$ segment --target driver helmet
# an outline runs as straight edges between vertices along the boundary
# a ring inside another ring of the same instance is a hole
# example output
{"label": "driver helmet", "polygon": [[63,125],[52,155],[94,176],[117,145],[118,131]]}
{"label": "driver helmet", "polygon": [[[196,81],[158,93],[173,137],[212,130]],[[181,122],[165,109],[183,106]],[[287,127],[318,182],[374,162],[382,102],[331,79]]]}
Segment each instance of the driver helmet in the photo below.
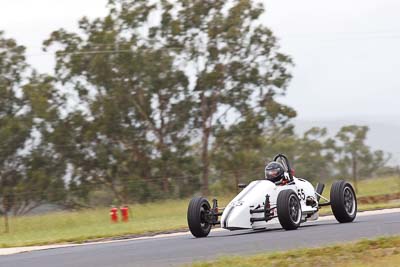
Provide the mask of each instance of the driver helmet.
{"label": "driver helmet", "polygon": [[281,163],[275,161],[269,162],[265,168],[265,179],[269,180],[273,182],[277,182],[284,178],[284,169]]}

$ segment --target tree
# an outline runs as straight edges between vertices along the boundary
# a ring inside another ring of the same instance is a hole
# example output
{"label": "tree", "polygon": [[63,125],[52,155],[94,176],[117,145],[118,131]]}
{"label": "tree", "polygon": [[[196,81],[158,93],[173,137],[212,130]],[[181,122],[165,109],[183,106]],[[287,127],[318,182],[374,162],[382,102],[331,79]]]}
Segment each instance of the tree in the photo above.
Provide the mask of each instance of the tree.
{"label": "tree", "polygon": [[237,191],[239,182],[247,182],[263,173],[263,158],[260,149],[263,143],[263,128],[260,128],[260,121],[262,125],[263,118],[254,116],[254,114],[248,113],[246,119],[237,124],[231,125],[227,130],[224,126],[218,127],[215,131],[215,140],[212,147],[212,166],[215,171],[214,175],[218,178],[218,182],[221,186],[220,191],[225,191],[232,192]]}
{"label": "tree", "polygon": [[[79,105],[86,107],[82,110],[75,109],[64,119],[56,123],[52,142],[58,147],[58,151],[73,168],[73,178],[75,185],[80,184],[92,185],[103,184],[110,188],[119,202],[127,202],[133,193],[133,199],[147,200],[169,195],[174,187],[179,183],[171,184],[175,177],[188,176],[192,174],[194,163],[189,152],[188,122],[191,108],[191,97],[187,88],[187,78],[182,71],[176,69],[168,50],[141,43],[133,34],[127,35],[118,16],[111,10],[109,15],[104,18],[91,21],[84,18],[79,22],[82,33],[69,33],[62,29],[53,33],[45,43],[46,48],[56,43],[64,47],[57,51],[56,75],[59,82],[79,95]],[[119,46],[122,50],[98,51],[105,45]],[[139,23],[142,13],[131,19]],[[63,130],[67,127],[72,130],[68,134]],[[178,190],[185,191],[182,186]]]}
{"label": "tree", "polygon": [[[24,214],[49,199],[49,191],[56,182],[59,189],[64,189],[62,175],[54,177],[49,175],[54,174],[52,161],[38,161],[43,155],[35,142],[41,137],[40,131],[46,128],[44,121],[54,115],[54,111],[48,101],[48,96],[53,93],[52,79],[45,75],[39,75],[30,68],[25,59],[25,48],[19,45],[12,39],[7,38],[0,31],[0,194],[2,205],[2,211],[5,215],[6,225],[6,231],[8,231],[7,215],[11,211],[15,214]],[[40,171],[44,169],[48,169],[44,174]],[[62,196],[62,192],[58,190],[59,196]]]}
{"label": "tree", "polygon": [[250,110],[259,114],[278,111],[283,107],[273,99],[284,93],[290,76],[286,68],[292,61],[284,54],[279,53],[275,38],[270,30],[256,21],[264,11],[262,6],[249,1],[234,1],[230,4],[219,1],[158,1],[150,3],[146,1],[117,1],[110,1],[110,12],[106,17],[89,21],[86,17],[79,21],[81,33],[69,33],[62,29],[55,32],[45,43],[46,48],[58,43],[56,70],[58,80],[79,94],[79,101],[86,109],[70,113],[66,121],[75,118],[80,122],[72,127],[77,130],[78,142],[66,146],[83,148],[84,153],[76,156],[75,160],[70,160],[76,171],[76,177],[107,183],[119,197],[129,192],[119,191],[129,189],[122,182],[135,182],[132,188],[152,186],[154,180],[161,181],[162,193],[167,194],[172,190],[170,181],[178,176],[192,176],[191,183],[196,184],[193,179],[198,172],[192,147],[198,135],[201,141],[200,152],[203,193],[208,195],[208,180],[210,165],[209,152],[215,128],[221,119],[233,116],[240,122]]}
{"label": "tree", "polygon": [[334,173],[336,148],[334,139],[327,137],[328,133],[326,128],[313,127],[305,132],[302,137],[298,139],[296,146],[296,154],[293,159],[296,172],[301,176],[313,181],[320,181],[332,177]]}
{"label": "tree", "polygon": [[8,229],[7,213],[11,210],[15,202],[15,196],[14,191],[21,177],[19,171],[21,164],[21,157],[18,152],[24,148],[25,142],[29,137],[32,121],[24,109],[26,105],[27,99],[18,95],[21,93],[21,86],[24,79],[23,74],[26,70],[27,66],[24,54],[25,48],[19,45],[12,39],[7,39],[1,31],[0,33],[0,185],[0,193],[2,200],[2,209],[5,215],[6,232]]}
{"label": "tree", "polygon": [[[223,188],[230,190],[237,189],[238,182],[248,182],[257,178],[263,177],[265,164],[277,154],[282,152],[291,153],[294,138],[293,127],[288,121],[297,114],[293,110],[283,105],[276,103],[275,106],[280,108],[272,113],[271,104],[266,105],[267,113],[261,109],[253,111],[249,110],[238,123],[233,124],[228,127],[221,125],[215,128],[215,140],[212,147],[212,165],[218,174],[219,178],[223,184]],[[228,179],[234,176],[234,183]],[[280,147],[282,144],[285,148]]]}
{"label": "tree", "polygon": [[[264,11],[263,6],[248,0],[224,1],[196,1],[180,0],[178,1],[160,1],[154,4],[148,4],[144,1],[113,1],[115,10],[127,28],[137,26],[136,20],[131,20],[139,14],[143,14],[143,20],[147,20],[151,26],[143,38],[153,44],[160,44],[165,48],[170,50],[170,54],[174,56],[176,64],[186,73],[190,82],[190,92],[194,99],[193,114],[195,132],[201,136],[201,144],[200,151],[202,166],[202,191],[204,195],[208,195],[210,160],[209,152],[213,136],[213,131],[221,118],[232,117],[244,118],[247,111],[259,109],[267,113],[265,106],[272,105],[275,109],[280,107],[274,100],[274,96],[283,94],[291,76],[286,69],[292,63],[289,57],[279,52],[276,39],[268,28],[258,22],[258,18]],[[142,10],[146,10],[150,14],[145,16]],[[156,14],[160,14],[159,18],[155,20]]]}
{"label": "tree", "polygon": [[349,125],[350,126],[343,126],[336,136],[341,143],[338,147],[340,155],[338,162],[338,167],[342,174],[347,175],[350,169],[350,173],[353,178],[356,187],[357,180],[361,177],[370,177],[378,173],[385,167],[391,156],[380,150],[373,150],[365,144],[369,128],[366,126]]}

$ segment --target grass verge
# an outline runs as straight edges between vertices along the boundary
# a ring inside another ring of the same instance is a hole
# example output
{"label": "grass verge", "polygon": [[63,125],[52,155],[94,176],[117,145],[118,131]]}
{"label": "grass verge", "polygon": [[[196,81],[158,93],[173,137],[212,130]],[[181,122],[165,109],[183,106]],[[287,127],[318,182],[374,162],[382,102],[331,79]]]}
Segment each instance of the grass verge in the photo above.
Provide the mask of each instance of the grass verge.
{"label": "grass verge", "polygon": [[[359,204],[358,207],[358,211],[365,211],[376,210],[385,209],[396,208],[400,208],[400,201],[395,201],[397,202],[380,203],[368,204]],[[319,213],[320,216],[330,215],[332,214],[331,209],[329,206],[325,206],[327,207],[322,207]]]}
{"label": "grass verge", "polygon": [[[0,217],[0,247],[11,247],[52,244],[56,243],[81,242],[94,239],[124,236],[133,236],[147,235],[187,229],[187,222],[186,218],[188,199],[182,200],[170,200],[145,204],[139,204],[129,205],[130,222],[110,223],[109,208],[98,208],[89,210],[57,212],[43,215],[10,217],[10,233],[3,233],[3,221]],[[219,200],[220,205],[224,205],[228,203],[230,199],[226,197]]]}
{"label": "grass verge", "polygon": [[303,267],[312,266],[348,266],[352,267],[371,266],[380,266],[391,267],[400,266],[400,236],[387,237],[371,240],[365,240],[354,243],[350,243],[318,248],[291,250],[286,252],[270,253],[266,253],[253,256],[245,256],[223,257],[211,262],[202,262],[193,264],[194,267],[212,267],[239,266],[243,267],[264,266],[284,267],[289,266]]}
{"label": "grass verge", "polygon": [[[357,197],[373,196],[385,194],[390,194],[400,192],[400,177],[396,176],[391,176],[389,177],[375,178],[360,180],[358,184]],[[328,183],[324,191],[324,195],[330,196],[329,195],[331,184],[332,183]],[[354,182],[350,179],[346,179],[352,183]]]}
{"label": "grass verge", "polygon": [[[188,199],[182,200],[171,200],[160,202],[130,205],[130,221],[126,223],[120,223],[114,224],[110,223],[109,212],[109,208],[98,208],[90,210],[84,210],[72,212],[58,212],[49,214],[33,216],[10,217],[10,233],[2,233],[4,230],[2,223],[2,218],[0,218],[0,247],[10,247],[51,244],[57,243],[80,242],[102,238],[107,238],[130,235],[131,236],[146,235],[187,229],[186,215]],[[393,186],[386,188],[386,184],[393,183],[399,178],[388,177],[390,178],[376,179],[369,181],[361,181],[359,185],[359,191],[369,193],[378,192],[381,194],[393,192],[387,189],[393,190]],[[367,210],[400,207],[400,202],[390,202],[388,203],[379,203],[359,205],[359,210]],[[231,196],[219,198],[219,205],[224,206],[230,201]],[[321,211],[321,215],[326,215],[331,213],[329,207],[324,207]],[[325,189],[325,195],[329,195],[329,189]],[[376,187],[381,187],[378,191],[374,191]],[[394,187],[396,190],[400,191],[398,188]]]}

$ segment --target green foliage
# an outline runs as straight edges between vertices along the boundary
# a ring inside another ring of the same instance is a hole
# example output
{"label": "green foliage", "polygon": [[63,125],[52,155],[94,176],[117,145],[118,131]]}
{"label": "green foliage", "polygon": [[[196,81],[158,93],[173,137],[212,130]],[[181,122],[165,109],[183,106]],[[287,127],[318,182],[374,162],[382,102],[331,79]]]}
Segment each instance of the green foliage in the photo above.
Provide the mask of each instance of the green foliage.
{"label": "green foliage", "polygon": [[370,176],[378,171],[383,166],[384,166],[387,160],[383,151],[371,151],[369,147],[365,143],[369,128],[366,126],[349,125],[341,128],[336,137],[341,144],[337,146],[338,155],[338,163],[337,165],[341,175],[346,176],[352,176],[356,188],[357,190],[357,181],[360,175],[364,176]]}
{"label": "green foliage", "polygon": [[[208,178],[210,170],[209,148],[219,129],[223,129],[229,111],[236,115],[238,123],[229,126],[236,127],[249,123],[257,127],[259,134],[269,125],[279,126],[295,115],[293,110],[276,102],[274,96],[283,94],[291,76],[286,68],[292,63],[288,56],[279,53],[275,38],[270,30],[255,22],[263,12],[263,7],[248,1],[233,1],[232,6],[222,2],[182,1],[173,2],[161,1],[151,4],[144,1],[111,1],[109,15],[91,21],[86,18],[79,20],[80,32],[70,33],[63,29],[53,32],[49,39],[44,42],[46,48],[56,44],[61,48],[56,53],[56,79],[79,96],[79,103],[82,109],[75,109],[66,116],[52,123],[54,131],[49,140],[55,146],[57,155],[71,166],[73,190],[85,194],[85,187],[100,185],[111,189],[120,203],[137,200],[141,201],[174,196],[181,197],[191,195],[202,185],[204,195],[208,193]],[[154,18],[156,7],[160,16],[159,24]],[[256,122],[246,122],[252,112]]]}
{"label": "green foliage", "polygon": [[287,153],[298,175],[314,181],[339,176],[346,178],[350,175],[367,177],[376,174],[386,164],[386,155],[381,151],[372,151],[365,143],[368,128],[361,126],[346,126],[334,137],[329,137],[326,129],[312,128],[301,136],[295,135],[291,119],[297,115],[295,110],[279,102],[277,98],[284,95],[291,78],[290,69],[293,64],[291,58],[281,52],[276,38],[270,29],[258,21],[264,10],[263,5],[250,0],[216,1],[179,0],[175,1],[130,1],[114,0],[109,3],[109,13],[104,17],[91,20],[85,17],[79,21],[79,31],[75,32],[60,29],[52,33],[44,43],[44,49],[55,49],[55,76],[38,74],[27,65],[24,54],[25,48],[0,35],[0,193],[3,199],[3,210],[14,209],[15,213],[23,213],[44,202],[58,203],[70,207],[85,206],[102,199],[103,204],[152,201],[159,199],[188,197],[200,192],[209,196],[209,187],[216,193],[236,191],[236,184],[263,177],[265,163],[279,153]]}
{"label": "green foliage", "polygon": [[[184,73],[174,66],[174,57],[169,54],[168,50],[141,45],[133,34],[126,39],[126,28],[120,24],[125,20],[137,26],[141,23],[143,14],[135,12],[129,20],[126,13],[112,10],[113,15],[91,21],[84,18],[80,22],[83,37],[61,30],[54,32],[45,45],[49,46],[56,42],[65,48],[57,52],[57,79],[77,92],[80,97],[80,104],[87,108],[83,111],[76,110],[54,124],[55,133],[51,140],[57,148],[57,153],[73,167],[72,181],[75,187],[96,184],[100,184],[111,188],[120,203],[135,200],[143,201],[175,195],[182,196],[188,195],[182,186],[176,187],[175,177],[192,176],[196,169],[193,157],[189,152],[189,122],[192,99],[188,89],[188,80]],[[120,44],[121,52],[111,53],[85,54],[86,50],[97,50],[104,44],[105,50],[108,44]],[[182,185],[196,185],[192,178],[188,178]],[[124,3],[121,7],[128,8]],[[63,130],[68,127],[68,133]]]}
{"label": "green foliage", "polygon": [[0,31],[0,195],[2,202],[2,211],[7,212],[11,211],[15,214],[25,213],[45,201],[61,201],[63,197],[64,183],[62,179],[65,167],[57,166],[51,155],[44,153],[41,148],[35,145],[35,137],[40,139],[40,131],[46,128],[45,120],[51,120],[55,115],[55,109],[51,107],[49,100],[54,92],[51,78],[44,75],[39,75],[30,69],[25,60],[25,48],[19,45],[12,39],[7,39]]}
{"label": "green foliage", "polygon": [[[302,177],[314,182],[327,182],[333,179],[351,179],[351,161],[348,157],[348,146],[341,141],[342,130],[333,137],[329,137],[327,130],[323,128],[312,128],[300,136],[294,134],[290,125],[286,127],[282,126],[265,132],[253,125],[249,124],[249,119],[228,130],[220,129],[213,145],[213,161],[215,186],[212,186],[214,190],[234,192],[237,184],[263,178],[263,169],[266,163],[272,160],[277,153],[285,153],[291,162],[297,177]],[[390,171],[385,167],[386,154],[381,151],[374,151],[364,144],[368,133],[364,132],[356,141],[361,144],[363,156],[360,160],[360,177],[365,178],[373,177],[385,170]],[[342,129],[367,129],[361,126],[346,126]],[[360,146],[355,146],[356,150]]]}
{"label": "green foliage", "polygon": [[26,70],[27,66],[24,55],[25,48],[16,44],[14,40],[5,38],[2,32],[0,32],[0,185],[0,195],[2,199],[2,211],[7,212],[11,210],[15,203],[15,194],[22,178],[22,174],[18,170],[22,164],[22,160],[17,151],[24,148],[25,142],[29,137],[32,124],[32,120],[29,115],[24,112],[24,108],[28,101],[26,98],[17,96],[21,89],[21,84],[23,79],[22,74]]}
{"label": "green foliage", "polygon": [[201,134],[201,160],[202,192],[207,195],[208,189],[210,166],[209,148],[213,138],[218,136],[217,129],[228,125],[234,127],[239,125],[220,124],[231,114],[235,114],[237,121],[245,120],[249,113],[255,113],[258,123],[257,128],[264,129],[269,118],[286,117],[291,111],[290,117],[296,116],[292,110],[274,101],[274,95],[284,93],[291,76],[287,69],[291,64],[291,59],[287,56],[279,53],[276,39],[268,28],[257,23],[259,16],[264,12],[263,7],[250,1],[214,2],[182,1],[172,2],[162,1],[160,7],[162,11],[161,25],[153,27],[151,37],[156,43],[161,42],[167,47],[174,47],[173,53],[181,58],[187,67],[192,67],[193,71],[189,74],[192,78],[191,93],[195,98],[192,109],[193,126]]}

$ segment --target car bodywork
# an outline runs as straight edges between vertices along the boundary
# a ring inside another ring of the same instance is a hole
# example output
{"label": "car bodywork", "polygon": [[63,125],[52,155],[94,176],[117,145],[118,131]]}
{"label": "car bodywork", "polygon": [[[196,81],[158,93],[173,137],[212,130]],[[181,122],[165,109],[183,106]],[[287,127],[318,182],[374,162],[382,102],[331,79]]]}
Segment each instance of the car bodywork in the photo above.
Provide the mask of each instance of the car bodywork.
{"label": "car bodywork", "polygon": [[[252,182],[243,189],[226,207],[221,217],[221,227],[229,230],[244,229],[254,229],[265,228],[269,224],[280,223],[277,221],[276,202],[280,191],[290,189],[297,193],[301,204],[302,216],[302,221],[309,220],[316,220],[318,217],[318,205],[317,201],[318,197],[311,183],[303,179],[294,177],[291,183],[284,185],[276,185],[272,182],[268,180],[257,180]],[[262,212],[257,212],[253,213],[250,211],[260,210],[264,208],[267,194],[269,196],[271,216],[270,215],[270,220],[264,220],[265,214]],[[263,220],[251,220],[255,218]],[[307,199],[309,200],[307,204]],[[307,205],[309,203],[312,205]]]}
{"label": "car bodywork", "polygon": [[325,206],[330,206],[333,213],[338,222],[343,223],[351,222],[355,219],[357,211],[357,202],[355,192],[351,184],[343,180],[340,180],[333,183],[330,190],[330,199],[323,197],[322,194],[324,188],[324,184],[317,184],[315,189],[311,183],[304,179],[295,177],[292,169],[286,156],[282,154],[278,154],[273,161],[280,161],[284,169],[283,177],[277,181],[273,182],[266,179],[256,180],[247,185],[238,185],[238,187],[244,189],[224,208],[218,207],[217,199],[213,199],[211,206],[207,199],[203,197],[195,197],[189,203],[187,216],[189,229],[195,237],[207,237],[212,227],[218,225],[225,229],[231,230],[248,229],[259,229],[266,228],[272,224],[280,223],[285,230],[294,230],[298,228],[302,222],[317,220],[320,207]]}

